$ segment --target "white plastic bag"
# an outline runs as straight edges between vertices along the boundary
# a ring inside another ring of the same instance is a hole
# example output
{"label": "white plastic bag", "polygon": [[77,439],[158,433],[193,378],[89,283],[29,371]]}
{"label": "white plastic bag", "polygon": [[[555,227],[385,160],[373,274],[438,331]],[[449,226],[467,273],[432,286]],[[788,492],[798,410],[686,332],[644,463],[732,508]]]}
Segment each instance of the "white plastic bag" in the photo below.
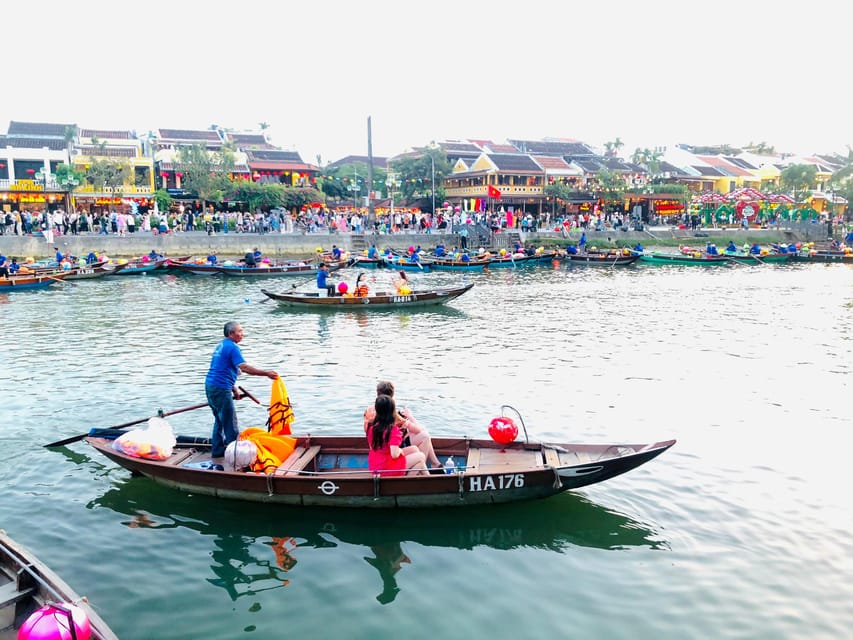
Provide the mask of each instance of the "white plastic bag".
{"label": "white plastic bag", "polygon": [[157,460],[163,460],[171,456],[176,440],[174,433],[170,424],[162,418],[154,417],[148,420],[147,428],[128,431],[113,442],[113,448],[129,456]]}
{"label": "white plastic bag", "polygon": [[248,440],[238,440],[227,444],[224,456],[224,468],[228,471],[242,471],[248,469],[257,460],[258,454],[257,446],[252,442]]}

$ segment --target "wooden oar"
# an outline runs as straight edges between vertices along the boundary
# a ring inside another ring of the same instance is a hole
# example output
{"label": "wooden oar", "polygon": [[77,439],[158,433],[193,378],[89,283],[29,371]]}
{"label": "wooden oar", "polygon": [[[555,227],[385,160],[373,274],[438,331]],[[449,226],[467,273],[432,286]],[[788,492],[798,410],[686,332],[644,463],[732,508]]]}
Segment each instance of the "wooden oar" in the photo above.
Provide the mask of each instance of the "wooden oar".
{"label": "wooden oar", "polygon": [[54,277],[54,276],[47,275],[42,277],[57,281],[62,283],[65,284],[73,286],[78,286],[77,284],[72,282],[68,282],[61,278]]}
{"label": "wooden oar", "polygon": [[[152,417],[163,417],[177,414],[209,406],[207,402],[203,403],[166,412],[159,410],[156,416],[150,416],[111,427],[109,429],[120,429],[142,423],[147,421]],[[77,435],[57,441],[44,445],[46,448],[50,448],[62,446],[81,440],[89,435],[88,431],[87,433]]]}
{"label": "wooden oar", "polygon": [[238,386],[238,390],[244,395],[241,397],[246,397],[253,401],[255,403],[259,405],[261,404],[257,398],[247,391],[241,386]]}

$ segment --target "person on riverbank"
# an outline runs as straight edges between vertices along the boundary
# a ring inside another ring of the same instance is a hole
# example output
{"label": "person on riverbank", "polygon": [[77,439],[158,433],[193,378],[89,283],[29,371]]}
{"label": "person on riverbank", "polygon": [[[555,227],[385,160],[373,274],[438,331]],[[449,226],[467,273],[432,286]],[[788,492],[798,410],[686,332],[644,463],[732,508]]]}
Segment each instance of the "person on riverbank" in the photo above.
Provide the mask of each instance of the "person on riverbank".
{"label": "person on riverbank", "polygon": [[224,456],[226,446],[236,440],[239,434],[238,423],[234,401],[241,397],[235,383],[240,372],[257,376],[265,376],[273,380],[279,377],[277,371],[259,369],[246,362],[238,345],[242,341],[244,334],[242,326],[237,321],[228,321],[223,328],[224,338],[214,350],[208,372],[205,379],[205,390],[207,399],[214,416],[214,423],[211,440],[211,457],[216,458]]}
{"label": "person on riverbank", "polygon": [[403,428],[407,427],[410,422],[398,414],[394,399],[387,395],[379,395],[375,400],[373,418],[366,424],[366,433],[369,447],[368,468],[382,476],[401,476],[411,471],[415,475],[429,475],[424,454],[414,445],[403,447]]}
{"label": "person on riverbank", "polygon": [[[434,451],[430,435],[426,428],[419,424],[408,407],[398,409],[398,415],[405,420],[403,438],[408,436],[410,444],[418,448],[424,455],[425,461],[433,468],[443,467]],[[390,381],[382,380],[377,383],[376,390],[377,398],[384,395],[393,398],[395,391],[394,384]],[[376,414],[375,406],[369,406],[364,413],[364,429],[366,434],[371,422],[375,420]]]}

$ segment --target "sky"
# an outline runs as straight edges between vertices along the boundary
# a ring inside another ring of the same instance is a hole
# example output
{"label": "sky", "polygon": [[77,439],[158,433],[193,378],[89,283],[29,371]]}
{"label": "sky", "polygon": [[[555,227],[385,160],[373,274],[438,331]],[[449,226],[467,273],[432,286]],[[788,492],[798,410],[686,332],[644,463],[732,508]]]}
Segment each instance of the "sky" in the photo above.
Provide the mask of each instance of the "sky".
{"label": "sky", "polygon": [[703,5],[672,0],[572,2],[530,0],[520,3],[469,0],[417,2],[362,1],[201,3],[157,0],[135,3],[43,0],[36,5],[12,3],[0,8],[6,85],[0,96],[0,133],[13,121],[76,124],[84,128],[146,131],[159,129],[207,129],[213,124],[239,131],[257,131],[264,122],[274,145],[299,152],[304,161],[320,165],[351,155],[368,155],[368,116],[374,157],[387,157],[440,140],[573,139],[598,147],[619,137],[622,157],[629,158],[634,149],[659,146],[767,143],[779,151],[801,154],[846,152],[853,143],[853,37],[853,1],[812,0],[806,4],[759,0],[721,0]]}

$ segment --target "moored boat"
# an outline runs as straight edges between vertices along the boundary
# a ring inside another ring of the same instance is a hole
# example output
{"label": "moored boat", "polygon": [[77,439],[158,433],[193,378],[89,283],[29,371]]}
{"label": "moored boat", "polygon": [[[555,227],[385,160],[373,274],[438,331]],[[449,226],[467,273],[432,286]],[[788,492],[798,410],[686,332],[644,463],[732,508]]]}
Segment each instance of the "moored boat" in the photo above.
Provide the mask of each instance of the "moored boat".
{"label": "moored boat", "polygon": [[71,268],[64,279],[69,281],[78,280],[93,279],[115,274],[127,267],[127,263],[111,265],[106,261],[99,261],[99,262],[87,264],[83,263]]}
{"label": "moored boat", "polygon": [[696,254],[653,252],[651,253],[644,253],[641,257],[642,262],[661,265],[661,264],[680,265],[697,265],[702,266],[731,264],[733,260],[727,256],[720,255],[716,256],[710,256],[704,253]]}
{"label": "moored boat", "polygon": [[359,297],[353,296],[339,296],[321,297],[318,292],[300,292],[278,293],[262,289],[262,293],[282,306],[291,307],[309,308],[317,310],[361,310],[394,309],[441,305],[457,298],[472,288],[474,284],[468,284],[460,287],[437,288],[428,290],[414,291],[405,295],[397,293],[376,293],[366,296]]}
{"label": "moored boat", "polygon": [[[263,263],[257,266],[249,266],[241,264],[223,265],[216,265],[216,270],[220,273],[229,276],[256,277],[286,276],[293,275],[306,275],[316,274],[318,267],[317,265],[304,262],[294,262],[292,263],[271,264]],[[339,269],[344,265],[341,263],[330,263],[331,270]]]}
{"label": "moored boat", "polygon": [[[80,632],[89,627],[91,640],[118,640],[116,636],[85,598],[78,595],[69,585],[25,547],[11,539],[5,532],[0,531],[0,638],[72,638],[69,614],[74,616],[76,637],[83,637]],[[68,605],[73,605],[78,611],[71,610]]]}
{"label": "moored boat", "polygon": [[160,258],[152,260],[135,259],[124,262],[119,262],[118,265],[122,265],[122,269],[114,269],[111,275],[140,275],[150,273],[159,270],[165,269],[167,262],[167,258]]}
{"label": "moored boat", "polygon": [[853,252],[847,251],[825,251],[814,250],[806,252],[801,252],[793,256],[792,260],[798,262],[840,263],[853,264]]}
{"label": "moored boat", "polygon": [[634,252],[625,253],[621,251],[616,252],[590,252],[574,254],[567,253],[562,256],[563,260],[569,263],[574,264],[606,266],[626,266],[634,263],[638,261],[642,254]]}
{"label": "moored boat", "polygon": [[133,457],[115,449],[110,438],[101,436],[95,430],[85,440],[99,452],[120,466],[169,487],[188,492],[249,501],[294,505],[357,508],[411,508],[458,507],[539,499],[607,480],[631,470],[653,459],[675,444],[675,440],[638,444],[559,444],[524,442],[501,443],[460,437],[431,438],[438,457],[458,460],[454,472],[426,475],[383,476],[369,470],[367,464],[367,444],[365,436],[297,436],[294,450],[273,472],[266,474],[222,470],[222,459],[211,459],[209,439],[203,438],[179,438],[169,457],[162,461]]}
{"label": "moored boat", "polygon": [[452,259],[432,258],[430,264],[431,271],[483,271],[487,264],[485,261],[465,261]]}
{"label": "moored boat", "polygon": [[4,277],[0,276],[0,293],[23,290],[43,289],[63,280],[68,276],[68,272],[61,272],[45,273],[44,272],[35,274],[13,275]]}

